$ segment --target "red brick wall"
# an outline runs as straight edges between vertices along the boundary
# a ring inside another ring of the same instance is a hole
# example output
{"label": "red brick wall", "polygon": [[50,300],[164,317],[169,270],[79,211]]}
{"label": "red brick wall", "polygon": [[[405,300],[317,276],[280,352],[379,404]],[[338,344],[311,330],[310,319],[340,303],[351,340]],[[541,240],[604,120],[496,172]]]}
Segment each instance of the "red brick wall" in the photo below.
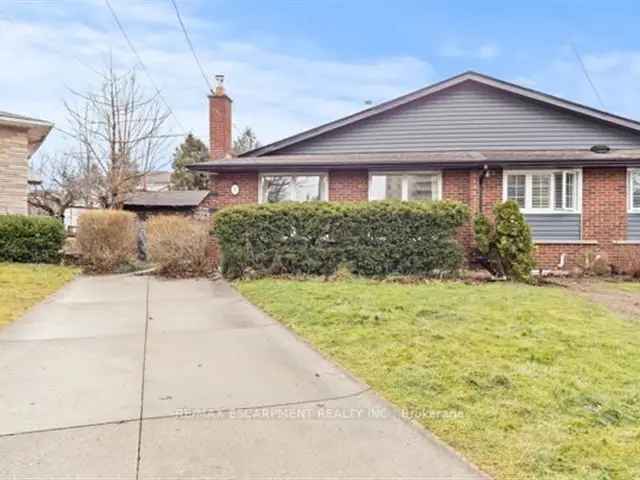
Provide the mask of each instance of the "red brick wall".
{"label": "red brick wall", "polygon": [[443,199],[467,203],[469,202],[469,196],[470,180],[469,180],[471,172],[467,171],[444,171],[442,175],[442,195]]}
{"label": "red brick wall", "polygon": [[[538,268],[553,269],[558,268],[563,252],[565,256],[565,268],[569,269],[574,266],[578,258],[588,252],[605,255],[610,263],[620,270],[624,270],[631,256],[636,255],[640,256],[640,245],[626,245],[613,243],[626,239],[627,215],[626,168],[585,168],[583,171],[582,240],[596,240],[598,244],[537,244],[535,256]],[[443,199],[460,201],[469,205],[473,216],[479,209],[479,178],[481,171],[443,171]],[[489,176],[484,179],[483,188],[483,213],[490,216],[494,205],[502,201],[502,172],[498,170],[491,170]],[[462,228],[458,238],[469,252],[473,247],[473,227],[469,225]]]}
{"label": "red brick wall", "polygon": [[[227,173],[216,175],[212,175],[210,181],[211,188],[215,195],[214,206],[218,209],[233,205],[258,203],[258,174],[255,172],[247,173]],[[231,187],[235,184],[239,185],[239,193],[235,197],[231,192]]]}
{"label": "red brick wall", "polygon": [[488,176],[485,177],[483,183],[483,200],[482,211],[485,215],[492,216],[493,214],[493,209],[496,204],[502,202],[503,190],[502,170],[490,170]]}
{"label": "red brick wall", "polygon": [[598,169],[583,169],[583,240],[597,240],[602,243],[607,243],[613,240],[624,240],[626,236],[627,218],[626,169],[622,168]]}
{"label": "red brick wall", "polygon": [[[611,263],[622,269],[630,255],[640,256],[640,245],[620,245],[612,242],[626,239],[627,208],[626,185],[626,170],[622,168],[608,169],[585,168],[583,172],[583,240],[598,240],[598,245],[556,244],[536,244],[536,260],[540,268],[548,269],[557,268],[562,254],[566,254],[566,268],[571,268],[578,257],[586,252],[604,252]],[[216,195],[214,199],[215,208],[219,209],[229,205],[258,203],[258,173],[245,173],[222,174],[212,177],[212,188]],[[479,178],[481,170],[443,171],[443,199],[457,201],[469,205],[473,216],[479,209]],[[366,201],[368,197],[368,172],[363,170],[351,171],[334,171],[329,173],[329,201]],[[502,201],[502,171],[492,169],[483,182],[483,212],[490,216],[494,205]],[[458,237],[468,252],[473,248],[473,230],[470,224],[461,229]],[[231,195],[230,188],[235,182],[241,189],[237,196]]]}
{"label": "red brick wall", "polygon": [[576,265],[576,260],[581,256],[588,252],[594,251],[600,253],[601,250],[599,245],[560,244],[543,244],[536,244],[536,249],[535,258],[537,267],[543,269],[560,269],[561,255],[565,253],[565,265],[561,268],[566,269],[570,269]]}
{"label": "red brick wall", "polygon": [[582,240],[595,240],[598,244],[588,245],[558,245],[542,244],[538,245],[536,258],[541,268],[556,268],[560,260],[561,254],[566,254],[567,269],[575,266],[576,260],[587,252],[592,252],[606,256],[608,261],[620,270],[624,270],[630,256],[640,255],[640,245],[625,245],[613,243],[626,239],[627,217],[627,176],[625,168],[584,168],[583,174],[582,227]]}
{"label": "red brick wall", "polygon": [[329,195],[328,197],[330,201],[364,201],[368,200],[368,171],[333,171],[329,173]]}
{"label": "red brick wall", "polygon": [[232,118],[231,99],[223,93],[209,96],[209,124],[210,152],[211,158],[216,159],[223,158],[231,152]]}
{"label": "red brick wall", "polygon": [[[444,171],[442,181],[443,194],[442,199],[461,202],[469,206],[471,215],[471,222],[460,229],[458,239],[469,253],[474,247],[473,219],[480,210],[480,182],[481,170],[467,170],[465,171]],[[502,171],[492,169],[483,181],[482,212],[486,215],[491,216],[495,204],[502,201]]]}
{"label": "red brick wall", "polygon": [[[211,188],[216,194],[216,208],[222,208],[230,205],[254,203],[258,203],[258,173],[228,173],[211,176]],[[368,197],[368,171],[335,171],[329,173],[329,188],[328,197],[330,201],[366,201]],[[240,186],[240,192],[236,197],[231,194],[231,187],[234,183]]]}
{"label": "red brick wall", "polygon": [[[482,170],[467,170],[465,171],[443,171],[443,199],[462,202],[469,206],[473,214],[479,211],[480,194],[479,180]],[[483,213],[490,215],[495,204],[502,201],[502,172],[499,170],[490,170],[488,175],[483,179],[483,188],[482,209]]]}
{"label": "red brick wall", "polygon": [[[442,198],[445,200],[460,202],[469,205],[470,203],[470,193],[472,185],[472,177],[475,178],[473,172],[469,171],[444,171],[442,174]],[[473,229],[471,223],[461,227],[456,238],[463,246],[468,254],[473,246]]]}

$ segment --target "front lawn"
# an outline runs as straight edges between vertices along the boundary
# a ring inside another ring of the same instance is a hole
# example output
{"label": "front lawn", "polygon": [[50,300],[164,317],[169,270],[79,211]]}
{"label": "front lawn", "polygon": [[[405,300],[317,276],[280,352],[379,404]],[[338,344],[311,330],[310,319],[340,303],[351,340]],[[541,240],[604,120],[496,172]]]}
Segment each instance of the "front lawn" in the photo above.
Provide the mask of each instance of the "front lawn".
{"label": "front lawn", "polygon": [[0,327],[18,318],[29,308],[57,290],[63,285],[70,280],[78,273],[77,269],[62,266],[0,263]]}
{"label": "front lawn", "polygon": [[503,479],[545,478],[560,479],[640,479],[640,330],[637,323],[623,318],[560,287],[535,287],[511,284],[489,284],[474,286],[454,282],[408,285],[357,280],[331,282],[271,280],[238,282],[237,286],[245,296],[304,337],[401,408],[420,413],[420,422],[491,475]]}
{"label": "front lawn", "polygon": [[625,293],[636,294],[640,295],[640,281],[636,281],[632,282],[608,282],[606,285],[610,290],[623,292]]}

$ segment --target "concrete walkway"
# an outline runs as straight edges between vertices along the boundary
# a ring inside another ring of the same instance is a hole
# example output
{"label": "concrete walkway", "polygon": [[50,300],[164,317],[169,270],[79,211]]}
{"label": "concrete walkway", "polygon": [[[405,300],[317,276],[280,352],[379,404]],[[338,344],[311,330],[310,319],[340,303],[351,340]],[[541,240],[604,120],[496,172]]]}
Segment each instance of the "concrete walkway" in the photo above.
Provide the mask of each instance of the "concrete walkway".
{"label": "concrete walkway", "polygon": [[0,478],[262,478],[387,478],[460,479],[483,478],[477,471],[427,433],[400,418],[386,403],[250,304],[226,283],[201,280],[165,281],[147,277],[81,277],[10,326],[0,330]]}

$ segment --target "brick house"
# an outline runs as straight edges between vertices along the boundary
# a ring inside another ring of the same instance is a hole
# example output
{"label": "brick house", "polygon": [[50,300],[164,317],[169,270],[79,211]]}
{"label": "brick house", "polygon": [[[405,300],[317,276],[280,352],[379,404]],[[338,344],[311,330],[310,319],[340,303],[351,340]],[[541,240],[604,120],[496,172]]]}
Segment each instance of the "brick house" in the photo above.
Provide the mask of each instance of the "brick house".
{"label": "brick house", "polygon": [[40,146],[54,125],[49,122],[21,116],[0,111],[0,214],[28,214],[28,208],[27,202],[29,191],[29,159]]}
{"label": "brick house", "polygon": [[[385,199],[424,200],[450,199],[466,203],[473,212],[490,213],[493,205],[507,199],[516,200],[532,230],[540,268],[569,268],[580,254],[589,251],[606,255],[611,263],[623,269],[629,258],[640,256],[640,123],[477,73],[467,72],[360,112],[234,157],[231,151],[231,102],[221,83],[210,97],[210,136],[212,160],[191,167],[211,174],[216,208],[245,203],[316,200],[341,201],[361,201]],[[460,234],[466,247],[471,248],[473,238],[470,225]]]}

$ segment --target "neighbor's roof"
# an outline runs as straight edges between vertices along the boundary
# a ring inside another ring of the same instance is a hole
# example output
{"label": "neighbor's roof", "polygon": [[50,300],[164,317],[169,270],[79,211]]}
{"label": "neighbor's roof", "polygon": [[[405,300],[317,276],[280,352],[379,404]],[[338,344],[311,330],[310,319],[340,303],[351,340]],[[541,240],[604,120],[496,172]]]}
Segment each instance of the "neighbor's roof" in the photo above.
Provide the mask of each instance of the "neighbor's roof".
{"label": "neighbor's roof", "polygon": [[151,184],[149,183],[161,184],[170,183],[171,179],[172,172],[168,171],[151,171],[145,175],[146,183]]}
{"label": "neighbor's roof", "polygon": [[124,203],[125,206],[156,207],[194,207],[200,205],[211,192],[209,191],[166,191],[162,192],[143,191],[132,193]]}
{"label": "neighbor's roof", "polygon": [[616,115],[577,103],[514,84],[472,71],[469,71],[461,74],[359,112],[258,148],[240,155],[242,157],[257,157],[274,153],[282,149],[324,134],[407,104],[468,81],[472,81],[478,83],[548,105],[636,132],[640,132],[640,122]]}
{"label": "neighbor's roof", "polygon": [[348,170],[356,167],[386,169],[399,168],[406,169],[415,168],[463,168],[489,166],[550,166],[564,164],[578,164],[584,166],[610,166],[612,161],[618,161],[622,164],[631,166],[640,165],[640,149],[612,150],[608,153],[595,153],[589,150],[512,150],[444,151],[396,153],[336,154],[292,155],[281,155],[257,157],[243,157],[217,160],[195,164],[189,167],[193,170],[216,172],[252,171],[270,171],[339,169]]}
{"label": "neighbor's roof", "polygon": [[28,117],[11,113],[4,111],[0,111],[0,125],[27,129],[27,133],[29,141],[29,155],[31,155],[37,150],[53,127],[55,127],[53,123],[43,120]]}
{"label": "neighbor's roof", "polygon": [[4,111],[0,111],[0,121],[5,121],[17,123],[21,123],[31,125],[36,125],[53,126],[53,123],[44,120],[23,116]]}

